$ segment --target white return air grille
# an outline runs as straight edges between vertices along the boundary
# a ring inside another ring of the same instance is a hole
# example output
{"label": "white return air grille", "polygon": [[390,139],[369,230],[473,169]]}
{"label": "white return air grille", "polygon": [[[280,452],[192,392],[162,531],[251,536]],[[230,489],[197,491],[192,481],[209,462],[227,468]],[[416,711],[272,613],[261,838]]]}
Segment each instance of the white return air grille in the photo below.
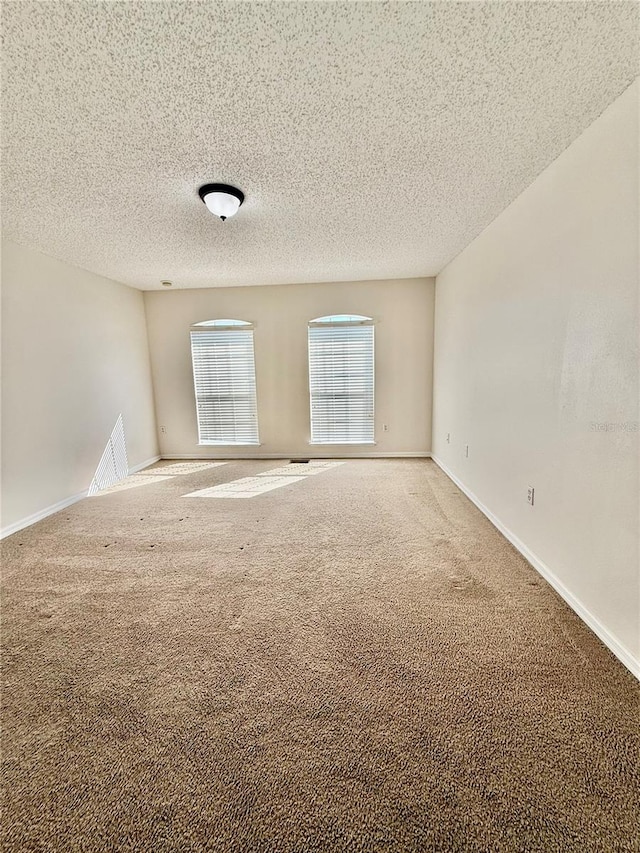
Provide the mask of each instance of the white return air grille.
{"label": "white return air grille", "polygon": [[128,462],[122,414],[120,414],[113,429],[96,470],[88,491],[88,496],[93,496],[115,485],[128,476]]}
{"label": "white return air grille", "polygon": [[374,328],[371,321],[339,322],[334,325],[321,319],[310,323],[308,335],[311,418],[311,442],[319,444],[362,444],[374,442]]}
{"label": "white return air grille", "polygon": [[257,414],[253,330],[244,328],[211,328],[191,331],[191,345],[196,401],[199,445],[255,445],[259,444]]}

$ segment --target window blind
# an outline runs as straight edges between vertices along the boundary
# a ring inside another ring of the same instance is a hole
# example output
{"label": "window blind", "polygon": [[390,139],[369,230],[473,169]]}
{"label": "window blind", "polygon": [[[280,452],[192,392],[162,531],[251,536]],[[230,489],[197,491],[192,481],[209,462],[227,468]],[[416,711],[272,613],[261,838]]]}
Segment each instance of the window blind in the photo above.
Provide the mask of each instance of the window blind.
{"label": "window blind", "polygon": [[210,445],[250,445],[259,443],[257,415],[253,329],[216,329],[204,331],[191,331],[191,345],[195,390],[199,444]]}
{"label": "window blind", "polygon": [[310,325],[308,334],[311,417],[311,443],[332,444],[374,443],[374,328],[372,324],[349,325],[345,323],[333,325],[326,324]]}

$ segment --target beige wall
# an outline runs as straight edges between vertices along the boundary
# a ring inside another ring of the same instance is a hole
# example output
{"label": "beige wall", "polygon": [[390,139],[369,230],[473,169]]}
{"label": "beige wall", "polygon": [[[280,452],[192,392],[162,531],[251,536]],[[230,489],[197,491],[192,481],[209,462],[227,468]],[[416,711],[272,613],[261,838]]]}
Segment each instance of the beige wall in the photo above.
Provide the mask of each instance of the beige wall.
{"label": "beige wall", "polygon": [[[603,113],[543,174],[437,277],[434,383],[434,454],[558,580],[574,603],[622,655],[639,656],[638,355],[638,88],[637,82]],[[527,486],[535,486],[535,505],[527,504]]]}
{"label": "beige wall", "polygon": [[26,519],[87,490],[119,413],[123,415],[129,463],[132,468],[157,454],[143,293],[4,240],[2,256],[2,523],[4,532]]}
{"label": "beige wall", "polygon": [[[390,453],[427,453],[430,449],[434,282],[431,278],[411,280],[202,289],[166,292],[145,292],[145,296],[161,454],[168,456],[211,457],[263,456],[382,455]],[[307,326],[309,319],[334,313],[359,313],[376,319],[375,337],[376,380],[375,391],[376,446],[309,446],[309,402],[307,345]],[[254,336],[259,427],[261,446],[252,448],[198,446],[189,332],[190,325],[199,321],[227,317],[255,322]]]}

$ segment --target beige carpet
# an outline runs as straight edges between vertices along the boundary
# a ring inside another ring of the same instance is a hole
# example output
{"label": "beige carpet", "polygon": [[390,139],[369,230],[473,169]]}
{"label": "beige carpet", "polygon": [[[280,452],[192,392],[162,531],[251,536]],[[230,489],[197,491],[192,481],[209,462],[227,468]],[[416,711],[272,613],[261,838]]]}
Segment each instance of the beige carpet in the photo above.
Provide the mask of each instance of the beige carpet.
{"label": "beige carpet", "polygon": [[281,462],[237,462],[85,501],[3,541],[3,851],[198,851],[288,853],[431,851],[638,851],[640,734],[638,686],[634,679],[433,463],[419,460],[355,461],[246,501],[182,498],[185,493],[281,466]]}

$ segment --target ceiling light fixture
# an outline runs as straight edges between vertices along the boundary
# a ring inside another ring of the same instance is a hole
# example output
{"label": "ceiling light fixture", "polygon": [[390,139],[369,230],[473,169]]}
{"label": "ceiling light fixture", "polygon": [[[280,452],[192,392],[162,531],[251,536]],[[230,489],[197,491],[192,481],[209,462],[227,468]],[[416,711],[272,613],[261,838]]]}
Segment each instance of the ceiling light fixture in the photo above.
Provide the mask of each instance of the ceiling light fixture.
{"label": "ceiling light fixture", "polygon": [[161,285],[165,287],[171,287],[173,283],[169,280],[161,280]]}
{"label": "ceiling light fixture", "polygon": [[200,197],[211,213],[218,217],[223,221],[235,214],[244,201],[244,195],[241,190],[229,185],[213,183],[204,185],[198,191]]}

